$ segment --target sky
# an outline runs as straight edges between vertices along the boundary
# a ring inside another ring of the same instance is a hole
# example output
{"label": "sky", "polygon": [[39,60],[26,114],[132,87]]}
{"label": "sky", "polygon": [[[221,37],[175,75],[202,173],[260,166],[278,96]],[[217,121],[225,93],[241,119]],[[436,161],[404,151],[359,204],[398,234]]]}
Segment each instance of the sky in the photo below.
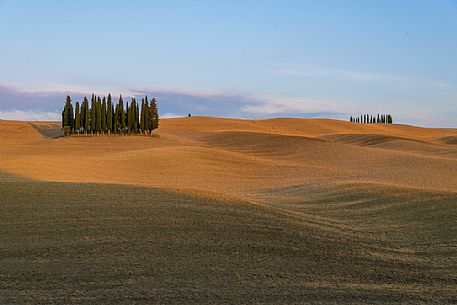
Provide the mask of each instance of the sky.
{"label": "sky", "polygon": [[160,116],[208,115],[259,119],[273,117],[327,117],[341,119],[364,113],[390,113],[397,123],[437,127],[457,127],[457,0],[358,0],[324,0],[316,1],[271,0],[117,1],[40,1],[0,0],[0,119],[58,120],[67,94],[77,101],[94,92],[100,95],[111,93],[128,97],[146,95],[158,98]]}

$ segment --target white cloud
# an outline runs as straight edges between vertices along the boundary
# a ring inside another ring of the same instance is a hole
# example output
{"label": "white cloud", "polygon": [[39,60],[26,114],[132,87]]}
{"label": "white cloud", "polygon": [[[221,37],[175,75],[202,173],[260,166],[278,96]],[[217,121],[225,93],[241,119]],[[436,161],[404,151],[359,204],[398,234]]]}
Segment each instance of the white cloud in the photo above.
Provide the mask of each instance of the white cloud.
{"label": "white cloud", "polygon": [[59,113],[52,112],[32,111],[10,110],[6,111],[0,111],[0,119],[12,120],[35,121],[61,121],[61,114]]}
{"label": "white cloud", "polygon": [[93,93],[99,96],[103,96],[109,93],[113,96],[117,96],[121,93],[124,97],[133,96],[133,92],[131,90],[123,88],[109,88],[97,87],[91,88],[83,86],[63,84],[59,83],[51,82],[23,83],[11,83],[3,82],[2,86],[18,92],[37,95],[46,96],[50,94],[67,94],[73,93],[85,95],[89,95]]}
{"label": "white cloud", "polygon": [[253,102],[242,107],[241,111],[246,113],[266,115],[283,114],[298,114],[307,113],[330,112],[341,112],[345,113],[351,111],[351,107],[347,103],[334,101],[312,99],[300,98],[280,98],[274,97],[272,98],[264,98],[258,99]]}
{"label": "white cloud", "polygon": [[173,113],[167,113],[160,115],[160,118],[174,118],[183,117],[182,115],[178,115]]}
{"label": "white cloud", "polygon": [[372,74],[363,72],[348,70],[341,69],[323,68],[308,68],[306,69],[281,69],[276,72],[283,74],[301,76],[320,76],[335,77],[347,79],[358,80],[391,80],[396,79],[399,77],[394,75],[376,74]]}

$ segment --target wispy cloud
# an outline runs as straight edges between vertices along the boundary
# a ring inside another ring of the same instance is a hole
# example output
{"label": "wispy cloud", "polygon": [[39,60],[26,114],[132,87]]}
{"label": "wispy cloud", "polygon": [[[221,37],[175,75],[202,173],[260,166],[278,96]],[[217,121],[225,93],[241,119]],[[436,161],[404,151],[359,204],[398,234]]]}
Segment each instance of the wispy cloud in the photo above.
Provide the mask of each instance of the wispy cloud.
{"label": "wispy cloud", "polygon": [[277,72],[281,74],[300,76],[328,77],[332,77],[353,80],[396,80],[402,77],[396,75],[380,74],[374,74],[357,71],[347,70],[342,69],[322,68],[311,68],[301,69],[286,68],[282,69],[278,69]]}
{"label": "wispy cloud", "polygon": [[14,110],[4,111],[0,111],[0,119],[11,120],[37,121],[59,121],[61,120],[61,116],[59,113],[53,112],[29,111],[15,110],[13,109]]}
{"label": "wispy cloud", "polygon": [[319,67],[309,67],[305,68],[299,67],[293,67],[289,65],[284,66],[286,67],[275,69],[275,72],[284,75],[307,77],[319,77],[334,78],[342,80],[363,81],[393,82],[420,85],[424,85],[438,87],[448,87],[451,85],[444,81],[439,80],[425,79],[415,76],[405,75],[401,75],[378,73],[373,73],[353,70]]}
{"label": "wispy cloud", "polygon": [[4,89],[8,89],[15,92],[25,94],[29,93],[35,95],[48,96],[56,93],[59,94],[65,93],[63,94],[91,95],[93,93],[101,96],[110,93],[114,96],[121,94],[125,96],[129,96],[133,94],[130,89],[124,88],[110,88],[96,87],[90,88],[86,86],[70,85],[52,82],[38,82],[33,84],[27,83],[3,83],[0,87]]}
{"label": "wispy cloud", "polygon": [[246,105],[241,108],[242,112],[255,115],[273,116],[277,115],[296,116],[306,117],[315,116],[321,117],[325,116],[334,118],[344,116],[347,112],[351,110],[351,106],[346,103],[339,101],[333,101],[313,99],[303,98],[285,98],[270,97],[266,98],[259,98]]}
{"label": "wispy cloud", "polygon": [[[303,97],[252,96],[244,94],[218,94],[213,92],[165,89],[160,88],[126,89],[130,96],[134,96],[138,99],[146,95],[150,97],[156,97],[159,102],[159,109],[162,118],[184,117],[189,113],[193,115],[206,115],[224,117],[235,117],[249,119],[258,119],[276,117],[323,117],[345,119],[350,115],[359,113],[362,108],[364,112],[375,113],[380,112],[378,103],[361,105],[352,101]],[[67,91],[58,91],[56,87],[49,91],[43,87],[38,93],[31,90],[22,90],[0,85],[0,119],[25,120],[56,121],[61,120],[61,110],[64,104]],[[412,111],[397,112],[395,118],[407,123],[417,123],[428,126],[451,126],[455,122],[454,117],[443,119],[434,118],[432,114],[428,113],[427,118],[420,116],[424,111]],[[72,101],[81,101],[88,92],[87,88],[82,92],[71,92]],[[96,94],[106,95],[107,91]],[[72,90],[78,89],[72,86]],[[124,101],[130,101],[127,97]]]}
{"label": "wispy cloud", "polygon": [[[299,97],[295,98],[261,97],[242,94],[219,94],[211,92],[154,88],[144,89],[130,89],[126,90],[130,96],[140,98],[146,95],[150,97],[156,97],[159,102],[159,108],[163,118],[185,116],[189,113],[193,115],[207,115],[225,117],[256,118],[264,118],[278,116],[284,116],[307,117],[328,115],[333,117],[348,111],[348,107],[339,102],[319,100]],[[5,113],[5,118],[24,119],[44,119],[48,118],[52,120],[58,119],[65,100],[65,95],[70,94],[74,102],[80,100],[90,91],[86,88],[72,87],[64,91],[58,91],[59,88],[63,89],[68,87],[57,85],[59,86],[42,87],[36,92],[30,87],[25,90],[4,86],[0,86],[0,110]],[[101,92],[105,96],[108,92]],[[99,94],[100,89],[94,92]],[[29,111],[34,109],[38,111]]]}
{"label": "wispy cloud", "polygon": [[182,116],[172,113],[163,113],[165,114],[161,114],[160,117],[163,118],[173,118],[184,117],[181,115]]}

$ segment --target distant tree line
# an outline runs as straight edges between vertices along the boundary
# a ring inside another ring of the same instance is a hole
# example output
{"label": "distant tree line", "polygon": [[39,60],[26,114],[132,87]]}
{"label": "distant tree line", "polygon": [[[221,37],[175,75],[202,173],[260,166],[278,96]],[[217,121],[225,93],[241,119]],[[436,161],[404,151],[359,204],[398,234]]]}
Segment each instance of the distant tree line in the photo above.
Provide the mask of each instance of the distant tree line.
{"label": "distant tree line", "polygon": [[349,121],[354,123],[371,124],[392,124],[393,120],[391,115],[384,114],[380,115],[381,114],[373,115],[366,114],[356,117],[350,117]]}
{"label": "distant tree line", "polygon": [[102,99],[92,94],[90,106],[86,96],[81,103],[76,102],[74,110],[72,104],[71,97],[67,95],[62,115],[62,125],[65,135],[74,134],[151,134],[154,129],[158,128],[159,124],[158,103],[154,97],[149,103],[147,96],[143,97],[141,103],[141,109],[135,98],[132,98],[131,103],[126,102],[126,107],[124,110],[124,102],[121,94],[116,105],[112,103],[111,93],[107,98],[103,97]]}

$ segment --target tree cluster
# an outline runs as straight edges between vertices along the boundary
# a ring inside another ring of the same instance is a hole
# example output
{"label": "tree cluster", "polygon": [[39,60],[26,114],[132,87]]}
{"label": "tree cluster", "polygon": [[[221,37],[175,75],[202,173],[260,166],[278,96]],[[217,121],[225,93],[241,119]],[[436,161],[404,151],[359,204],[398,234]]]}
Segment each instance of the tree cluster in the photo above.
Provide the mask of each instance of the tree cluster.
{"label": "tree cluster", "polygon": [[371,124],[392,124],[393,122],[392,116],[384,114],[380,115],[381,114],[373,115],[366,114],[356,117],[350,117],[349,121],[354,123]]}
{"label": "tree cluster", "polygon": [[67,96],[62,115],[62,125],[65,135],[74,134],[151,134],[154,129],[158,128],[159,124],[158,104],[155,98],[148,102],[147,95],[141,100],[141,109],[135,98],[132,98],[130,105],[127,101],[125,109],[123,99],[121,94],[116,105],[113,104],[110,93],[107,98],[101,98],[92,94],[90,106],[86,96],[81,103],[76,102],[74,111],[70,95]]}

